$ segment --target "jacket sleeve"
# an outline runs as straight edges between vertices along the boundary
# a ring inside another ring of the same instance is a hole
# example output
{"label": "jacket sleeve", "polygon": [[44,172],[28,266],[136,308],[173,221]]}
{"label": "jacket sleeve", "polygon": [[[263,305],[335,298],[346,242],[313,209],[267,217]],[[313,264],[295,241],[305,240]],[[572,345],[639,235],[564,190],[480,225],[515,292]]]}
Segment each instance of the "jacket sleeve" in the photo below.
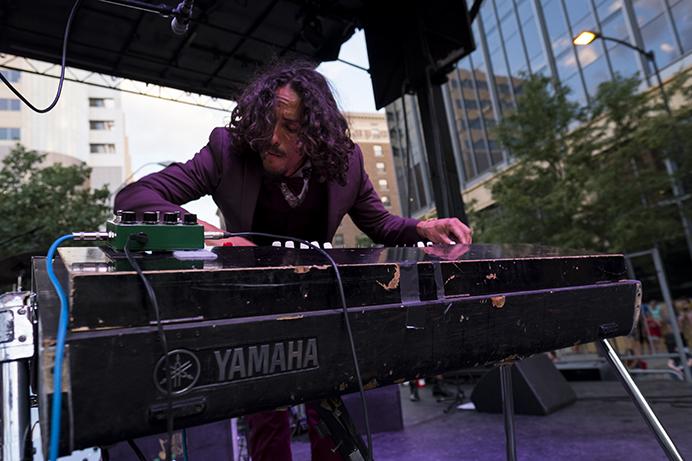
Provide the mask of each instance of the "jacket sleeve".
{"label": "jacket sleeve", "polygon": [[228,134],[224,128],[216,128],[211,132],[208,144],[204,147],[190,160],[184,163],[175,163],[156,173],[151,174],[134,183],[128,185],[117,194],[114,203],[114,210],[132,210],[140,213],[144,211],[185,211],[180,205],[197,199],[205,195],[212,194],[219,185],[222,175],[222,156],[228,152]]}
{"label": "jacket sleeve", "polygon": [[375,190],[364,168],[363,156],[360,149],[357,145],[352,159],[354,162],[351,167],[357,168],[359,172],[358,176],[360,184],[355,202],[348,213],[358,228],[371,238],[374,242],[390,246],[397,245],[409,245],[414,244],[421,239],[416,230],[416,225],[419,221],[412,218],[405,218],[391,214],[385,208],[379,196]]}

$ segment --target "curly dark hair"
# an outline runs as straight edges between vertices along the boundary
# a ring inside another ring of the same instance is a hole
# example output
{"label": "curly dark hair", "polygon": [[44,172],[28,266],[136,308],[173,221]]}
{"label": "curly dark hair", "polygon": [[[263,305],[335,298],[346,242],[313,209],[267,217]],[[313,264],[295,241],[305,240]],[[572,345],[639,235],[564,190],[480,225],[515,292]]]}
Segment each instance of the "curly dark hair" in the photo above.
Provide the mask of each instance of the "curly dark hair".
{"label": "curly dark hair", "polygon": [[348,157],[355,147],[350,137],[347,121],[339,110],[328,82],[325,77],[316,71],[312,63],[296,61],[289,63],[275,64],[263,72],[250,83],[237,100],[237,106],[233,109],[228,129],[231,134],[231,147],[239,152],[257,154],[269,148],[275,123],[274,105],[277,89],[287,85],[298,94],[302,103],[302,116],[298,135],[302,151],[310,160],[313,168],[318,177],[344,184],[348,167]]}

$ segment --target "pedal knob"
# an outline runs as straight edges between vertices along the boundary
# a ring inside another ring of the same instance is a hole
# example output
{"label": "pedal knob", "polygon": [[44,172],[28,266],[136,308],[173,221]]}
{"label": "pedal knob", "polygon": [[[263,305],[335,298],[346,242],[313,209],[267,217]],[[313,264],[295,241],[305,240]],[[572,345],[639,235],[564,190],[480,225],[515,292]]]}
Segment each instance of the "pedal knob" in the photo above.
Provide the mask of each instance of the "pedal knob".
{"label": "pedal knob", "polygon": [[183,224],[189,225],[193,225],[197,224],[197,218],[196,214],[189,213],[185,213],[183,217]]}
{"label": "pedal knob", "polygon": [[163,218],[163,223],[171,225],[172,224],[178,224],[179,214],[178,212],[165,212]]}
{"label": "pedal knob", "polygon": [[143,214],[143,222],[146,224],[157,224],[159,221],[159,216],[157,211],[145,211]]}
{"label": "pedal knob", "polygon": [[131,211],[127,210],[129,211],[122,211],[121,214],[121,223],[126,224],[135,224],[137,221],[136,213],[135,211]]}

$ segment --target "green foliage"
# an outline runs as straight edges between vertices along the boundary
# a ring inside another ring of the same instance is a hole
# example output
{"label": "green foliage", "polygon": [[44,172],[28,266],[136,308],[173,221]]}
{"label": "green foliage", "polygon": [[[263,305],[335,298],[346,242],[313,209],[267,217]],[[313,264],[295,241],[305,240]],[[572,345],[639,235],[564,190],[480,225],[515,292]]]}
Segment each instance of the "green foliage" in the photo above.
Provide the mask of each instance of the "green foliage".
{"label": "green foliage", "polygon": [[[690,171],[690,139],[680,134],[690,132],[690,106],[685,103],[672,118],[656,103],[658,93],[640,93],[638,80],[618,77],[601,85],[589,108],[580,109],[567,99],[569,89],[542,76],[527,77],[522,94],[517,99],[517,110],[500,121],[495,134],[510,151],[516,162],[492,184],[492,193],[497,207],[491,210],[473,213],[477,241],[512,243],[537,243],[566,247],[614,251],[632,251],[650,247],[653,243],[678,238],[682,233],[678,211],[671,199],[671,183],[662,160],[667,156],[679,161],[681,173]],[[689,87],[680,83],[683,75],[670,87],[669,92],[689,91]]]}
{"label": "green foliage", "polygon": [[373,246],[374,242],[367,236],[365,234],[359,233],[356,237],[356,247],[359,248],[369,248]]}
{"label": "green foliage", "polygon": [[92,170],[84,164],[65,166],[59,163],[47,166],[40,165],[46,155],[29,150],[18,144],[3,160],[0,172],[0,216],[4,216],[0,223],[0,260],[16,254],[32,251],[45,252],[56,238],[69,232],[97,230],[105,221],[109,213],[108,199],[109,193],[106,187],[92,191],[85,186]]}

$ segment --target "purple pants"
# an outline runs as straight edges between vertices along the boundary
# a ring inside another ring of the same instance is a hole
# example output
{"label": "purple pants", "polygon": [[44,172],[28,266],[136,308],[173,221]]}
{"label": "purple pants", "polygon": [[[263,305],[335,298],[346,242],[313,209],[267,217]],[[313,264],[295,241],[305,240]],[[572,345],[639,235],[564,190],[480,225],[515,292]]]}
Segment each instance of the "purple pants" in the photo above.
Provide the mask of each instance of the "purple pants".
{"label": "purple pants", "polygon": [[[289,423],[289,415],[287,410],[261,412],[245,416],[250,428],[249,441],[249,452],[253,461],[292,461],[291,446],[291,433]],[[314,407],[319,403],[311,402],[306,404],[308,431],[311,447],[312,461],[343,461],[342,457],[333,451],[335,446],[329,437],[321,437],[315,428],[319,421],[319,417]]]}

